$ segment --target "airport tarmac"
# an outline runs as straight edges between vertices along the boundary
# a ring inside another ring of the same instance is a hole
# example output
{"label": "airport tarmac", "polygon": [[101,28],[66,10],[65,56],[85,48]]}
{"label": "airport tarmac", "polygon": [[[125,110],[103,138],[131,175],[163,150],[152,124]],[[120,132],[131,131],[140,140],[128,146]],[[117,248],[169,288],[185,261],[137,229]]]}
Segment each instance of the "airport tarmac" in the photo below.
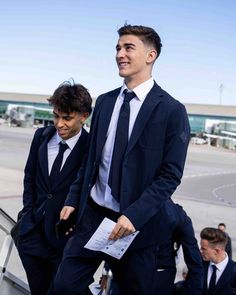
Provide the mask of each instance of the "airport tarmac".
{"label": "airport tarmac", "polygon": [[[233,258],[236,259],[236,213],[236,152],[203,145],[190,145],[183,178],[181,184],[172,197],[174,201],[182,205],[192,219],[197,239],[199,240],[199,234],[202,228],[209,226],[216,227],[219,222],[224,222],[227,226],[227,230],[232,239],[233,249]],[[23,171],[25,162],[27,158],[31,140],[35,130],[31,129],[15,127],[10,127],[0,124],[0,207],[15,219],[22,205],[22,193]],[[25,275],[15,249],[14,250],[9,262],[9,270],[25,280]],[[183,264],[183,259],[179,259],[177,280],[181,278],[180,274]],[[0,233],[0,246],[4,238],[4,233]]]}

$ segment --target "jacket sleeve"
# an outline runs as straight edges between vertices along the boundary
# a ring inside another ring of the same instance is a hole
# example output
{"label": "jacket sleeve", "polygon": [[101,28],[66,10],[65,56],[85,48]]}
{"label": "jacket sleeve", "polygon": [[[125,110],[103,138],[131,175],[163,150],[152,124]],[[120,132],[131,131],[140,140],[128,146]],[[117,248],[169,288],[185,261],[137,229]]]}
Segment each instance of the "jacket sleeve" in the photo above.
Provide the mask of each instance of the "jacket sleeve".
{"label": "jacket sleeve", "polygon": [[80,199],[80,195],[83,183],[84,176],[86,165],[87,159],[87,155],[85,155],[76,177],[75,181],[71,184],[69,192],[64,204],[64,206],[70,206],[76,208],[78,208]]}
{"label": "jacket sleeve", "polygon": [[70,189],[65,202],[63,206],[71,206],[75,208],[78,208],[80,201],[80,196],[82,189],[82,188],[84,181],[84,177],[86,169],[89,153],[90,155],[89,151],[91,148],[91,141],[95,139],[94,133],[96,133],[96,131],[94,127],[94,122],[99,108],[100,108],[103,95],[102,95],[97,98],[95,107],[92,115],[91,126],[89,134],[88,147],[88,151],[84,157],[84,158],[77,174],[75,181],[71,184]]}
{"label": "jacket sleeve", "polygon": [[123,214],[129,218],[135,227],[137,229],[141,229],[160,209],[166,200],[168,200],[172,195],[181,181],[185,163],[190,136],[190,128],[187,114],[184,106],[180,103],[176,103],[172,108],[167,119],[167,125],[165,133],[165,138],[163,150],[163,154],[160,168],[153,182],[146,188],[138,199],[126,209],[124,210]]}
{"label": "jacket sleeve", "polygon": [[23,208],[22,212],[23,214],[27,213],[32,212],[34,206],[34,202],[36,197],[36,186],[35,182],[36,174],[36,170],[38,155],[38,151],[40,144],[40,139],[43,132],[45,128],[40,128],[36,130],[36,131],[32,141],[28,157],[25,167],[24,172],[24,178],[23,182],[24,186],[23,195]]}
{"label": "jacket sleeve", "polygon": [[185,264],[187,265],[188,271],[187,279],[186,281],[187,295],[198,295],[202,294],[204,276],[203,278],[203,269],[202,260],[198,245],[196,240],[192,223],[191,219],[187,215],[184,210],[180,210],[180,221],[176,229],[175,235],[179,244],[182,245],[183,252]]}

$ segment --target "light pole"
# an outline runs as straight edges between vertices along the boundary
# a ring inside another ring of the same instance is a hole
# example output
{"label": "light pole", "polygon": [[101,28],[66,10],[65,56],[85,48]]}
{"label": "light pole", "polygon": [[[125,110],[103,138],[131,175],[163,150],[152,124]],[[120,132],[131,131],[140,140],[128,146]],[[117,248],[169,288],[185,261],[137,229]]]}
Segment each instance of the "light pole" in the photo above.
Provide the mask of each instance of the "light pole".
{"label": "light pole", "polygon": [[225,86],[221,83],[219,87],[219,103],[221,106],[222,102],[222,95],[224,87]]}

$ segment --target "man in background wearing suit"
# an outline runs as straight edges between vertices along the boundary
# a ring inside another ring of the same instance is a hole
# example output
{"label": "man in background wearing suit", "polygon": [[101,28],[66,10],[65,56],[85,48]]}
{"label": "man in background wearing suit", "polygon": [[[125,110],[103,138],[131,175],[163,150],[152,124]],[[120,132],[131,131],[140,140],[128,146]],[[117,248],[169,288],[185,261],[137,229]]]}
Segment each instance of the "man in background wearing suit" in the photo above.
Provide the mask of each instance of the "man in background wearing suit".
{"label": "man in background wearing suit", "polygon": [[52,96],[48,100],[53,109],[54,122],[54,126],[37,129],[34,136],[25,168],[23,200],[23,207],[20,228],[20,234],[17,246],[19,254],[26,272],[31,292],[32,295],[46,295],[61,258],[63,249],[68,239],[68,236],[56,237],[55,226],[60,218],[60,212],[71,184],[75,179],[83,158],[87,150],[88,134],[83,128],[83,124],[91,112],[91,106],[92,100],[86,88],[79,84],[73,84],[69,82],[64,82],[57,88]]}
{"label": "man in background wearing suit", "polygon": [[[119,38],[116,48],[116,60],[120,76],[124,78],[123,86],[98,97],[92,119],[89,143],[89,149],[86,160],[80,170],[77,178],[70,190],[60,217],[66,219],[78,207],[77,230],[66,246],[62,260],[55,279],[54,294],[88,294],[86,290],[89,284],[93,282],[93,274],[102,260],[106,260],[123,295],[129,294],[136,295],[150,294],[156,266],[157,241],[164,233],[160,231],[157,225],[159,220],[159,210],[171,196],[180,183],[183,172],[190,134],[188,118],[184,106],[159,87],[152,77],[152,68],[160,53],[162,44],[159,36],[151,27],[125,25],[118,30]],[[135,232],[140,231],[122,258],[118,260],[102,253],[85,249],[84,246],[105,217],[112,219],[116,224],[110,235],[109,240],[116,240]]]}
{"label": "man in background wearing suit", "polygon": [[219,223],[218,225],[218,229],[222,230],[227,236],[228,241],[227,242],[225,249],[225,250],[227,253],[230,259],[232,259],[232,243],[231,239],[229,235],[226,231],[226,224],[224,223]]}
{"label": "man in background wearing suit", "polygon": [[205,228],[200,232],[201,242],[200,240],[201,247],[201,252],[203,260],[205,261],[204,266],[204,285],[203,294],[210,295],[229,295],[236,294],[236,262],[232,261],[228,256],[225,250],[225,247],[227,243],[227,235],[219,229],[213,228]]}
{"label": "man in background wearing suit", "polygon": [[184,261],[188,269],[188,274],[185,281],[185,295],[202,295],[203,279],[203,272],[202,261],[192,222],[190,218],[186,213],[184,209],[179,205],[169,201],[162,207],[166,210],[160,210],[161,218],[166,220],[167,225],[159,230],[163,230],[165,234],[158,244],[157,267],[154,284],[154,289],[158,295],[171,295],[173,291],[174,283],[176,272],[176,258],[177,252],[181,246],[182,248]]}

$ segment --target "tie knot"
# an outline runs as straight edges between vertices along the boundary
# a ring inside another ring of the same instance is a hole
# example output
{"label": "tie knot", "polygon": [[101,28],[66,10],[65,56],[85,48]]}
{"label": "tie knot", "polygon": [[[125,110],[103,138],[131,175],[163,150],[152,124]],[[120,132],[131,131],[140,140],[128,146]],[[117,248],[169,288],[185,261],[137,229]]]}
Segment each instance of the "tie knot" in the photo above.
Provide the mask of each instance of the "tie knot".
{"label": "tie knot", "polygon": [[129,93],[127,89],[125,89],[124,92],[124,101],[128,102],[128,103],[136,96],[134,92],[133,91],[129,91]]}
{"label": "tie knot", "polygon": [[60,153],[64,153],[65,151],[68,147],[67,143],[63,141],[62,140],[59,144],[59,151]]}
{"label": "tie knot", "polygon": [[212,264],[211,267],[212,267],[212,271],[215,272],[216,272],[217,268],[216,265]]}

